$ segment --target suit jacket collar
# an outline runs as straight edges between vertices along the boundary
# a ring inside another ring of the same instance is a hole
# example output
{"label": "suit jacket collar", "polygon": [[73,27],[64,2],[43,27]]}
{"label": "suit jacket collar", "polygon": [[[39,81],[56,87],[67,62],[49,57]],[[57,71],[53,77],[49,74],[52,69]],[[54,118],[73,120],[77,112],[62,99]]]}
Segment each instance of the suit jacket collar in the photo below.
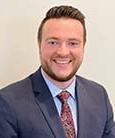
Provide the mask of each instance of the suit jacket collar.
{"label": "suit jacket collar", "polygon": [[56,108],[55,104],[53,100],[53,98],[50,92],[48,87],[45,82],[41,74],[40,68],[39,70],[30,77],[31,78],[33,90],[36,98],[36,101],[42,112],[48,124],[52,131],[55,136],[55,137],[59,138],[63,138],[65,137],[64,132],[62,127],[60,118],[58,114],[58,112]]}

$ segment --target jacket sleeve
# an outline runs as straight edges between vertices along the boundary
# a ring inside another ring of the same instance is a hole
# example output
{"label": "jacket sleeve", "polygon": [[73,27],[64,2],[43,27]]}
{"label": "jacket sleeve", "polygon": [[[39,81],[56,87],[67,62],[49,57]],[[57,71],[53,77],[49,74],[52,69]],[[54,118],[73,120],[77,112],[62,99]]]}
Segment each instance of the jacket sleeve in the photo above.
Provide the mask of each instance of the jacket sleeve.
{"label": "jacket sleeve", "polygon": [[107,119],[104,131],[103,136],[102,138],[115,138],[115,123],[113,117],[113,112],[112,107],[109,100],[107,93],[105,91],[105,95],[106,107],[107,115]]}
{"label": "jacket sleeve", "polygon": [[10,107],[10,105],[6,102],[7,101],[3,99],[1,95],[0,96],[0,138],[18,138],[17,133],[17,123],[15,113],[13,111],[12,107]]}

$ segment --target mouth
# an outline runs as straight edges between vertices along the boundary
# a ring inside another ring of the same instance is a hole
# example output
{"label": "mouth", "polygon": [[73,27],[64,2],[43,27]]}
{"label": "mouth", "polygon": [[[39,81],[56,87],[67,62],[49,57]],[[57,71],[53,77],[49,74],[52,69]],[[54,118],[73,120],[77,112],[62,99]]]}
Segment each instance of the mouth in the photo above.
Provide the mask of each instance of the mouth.
{"label": "mouth", "polygon": [[57,64],[64,65],[64,64],[68,64],[72,62],[72,60],[54,60],[56,59],[52,60]]}

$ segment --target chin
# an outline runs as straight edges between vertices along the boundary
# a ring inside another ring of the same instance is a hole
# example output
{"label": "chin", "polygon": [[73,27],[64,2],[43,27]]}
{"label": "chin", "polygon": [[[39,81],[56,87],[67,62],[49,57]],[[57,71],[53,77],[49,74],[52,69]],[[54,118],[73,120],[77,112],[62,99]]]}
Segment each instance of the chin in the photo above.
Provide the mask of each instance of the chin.
{"label": "chin", "polygon": [[41,67],[43,68],[43,69],[49,77],[56,81],[61,82],[65,82],[71,79],[71,77],[72,79],[76,72],[76,70],[75,70],[71,72],[65,73],[66,72],[61,72],[50,70],[50,67],[48,71],[48,68]]}
{"label": "chin", "polygon": [[53,75],[49,77],[53,77],[51,78],[53,79],[60,82],[65,82],[71,79],[71,77],[72,79],[75,74],[71,74],[63,76],[64,75],[58,75],[58,76],[53,74]]}

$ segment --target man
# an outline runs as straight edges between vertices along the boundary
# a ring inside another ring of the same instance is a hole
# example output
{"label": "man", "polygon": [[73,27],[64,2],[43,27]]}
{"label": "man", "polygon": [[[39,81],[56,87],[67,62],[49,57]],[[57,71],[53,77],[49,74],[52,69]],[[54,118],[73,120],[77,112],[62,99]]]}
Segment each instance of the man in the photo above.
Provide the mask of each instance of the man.
{"label": "man", "polygon": [[[83,78],[77,75],[75,75],[78,69],[82,62],[83,58],[84,50],[86,39],[86,30],[85,26],[84,15],[77,9],[73,7],[69,6],[59,6],[51,8],[47,13],[41,24],[38,31],[38,35],[39,53],[41,61],[41,67],[34,73],[25,79],[20,81],[5,88],[1,90],[0,95],[0,138],[76,138],[115,138],[115,125],[113,119],[113,113],[112,108],[110,103],[105,89],[100,85],[92,81]],[[69,93],[69,97],[66,103],[66,108],[63,102],[61,102],[61,96]],[[68,120],[70,121],[68,125]],[[60,97],[60,93],[62,94]]]}

